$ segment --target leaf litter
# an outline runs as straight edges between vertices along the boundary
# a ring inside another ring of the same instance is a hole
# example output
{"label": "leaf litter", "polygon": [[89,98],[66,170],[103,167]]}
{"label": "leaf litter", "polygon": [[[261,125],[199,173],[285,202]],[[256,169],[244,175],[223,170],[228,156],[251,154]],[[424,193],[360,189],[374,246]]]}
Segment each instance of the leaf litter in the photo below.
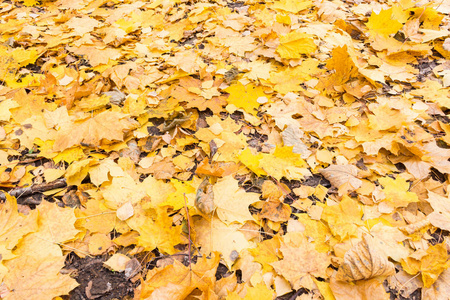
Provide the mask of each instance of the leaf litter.
{"label": "leaf litter", "polygon": [[0,185],[2,190],[0,208],[0,297],[6,299],[326,299],[447,299],[449,292],[449,221],[450,119],[450,5],[445,1],[287,1],[164,1],[17,0],[0,3]]}

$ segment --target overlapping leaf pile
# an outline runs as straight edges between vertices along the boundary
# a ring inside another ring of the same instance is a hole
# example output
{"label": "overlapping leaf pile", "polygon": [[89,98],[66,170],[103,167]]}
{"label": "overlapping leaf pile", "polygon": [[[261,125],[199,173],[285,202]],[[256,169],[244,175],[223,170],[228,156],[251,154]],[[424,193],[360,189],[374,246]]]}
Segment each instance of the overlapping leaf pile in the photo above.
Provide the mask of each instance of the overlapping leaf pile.
{"label": "overlapping leaf pile", "polygon": [[[258,1],[248,0],[243,2],[170,0],[139,1],[79,0],[26,0],[0,3],[0,169],[0,184],[4,189],[39,184],[65,178],[70,188],[45,192],[46,198],[59,204],[43,201],[33,211],[8,195],[0,207],[0,297],[7,299],[49,299],[70,293],[78,284],[63,268],[66,254],[73,252],[80,257],[115,254],[106,264],[115,271],[124,271],[136,284],[135,299],[269,299],[295,292],[299,299],[389,299],[389,293],[407,298],[414,293],[422,295],[422,299],[446,299],[450,293],[448,262],[450,208],[448,177],[450,170],[450,63],[450,4],[446,1]],[[149,269],[145,263],[168,257],[172,260]],[[137,257],[144,269],[137,273],[129,270]],[[230,270],[226,275],[217,271],[220,262]]]}

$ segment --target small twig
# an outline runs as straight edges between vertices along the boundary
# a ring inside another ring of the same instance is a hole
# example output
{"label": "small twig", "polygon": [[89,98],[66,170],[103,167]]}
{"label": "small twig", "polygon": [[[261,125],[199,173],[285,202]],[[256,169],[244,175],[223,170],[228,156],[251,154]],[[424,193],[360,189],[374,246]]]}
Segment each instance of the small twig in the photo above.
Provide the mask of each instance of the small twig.
{"label": "small twig", "polygon": [[288,299],[291,300],[295,300],[297,297],[298,296],[303,292],[304,292],[304,289],[303,288],[299,288],[293,295],[293,296]]}
{"label": "small twig", "polygon": [[294,202],[295,202],[295,198],[294,200],[289,194],[291,194],[287,191],[286,190],[278,180],[273,177],[269,175],[272,180],[276,183],[283,193],[285,193],[286,197],[287,197]]}
{"label": "small twig", "polygon": [[[64,179],[60,179],[49,183],[38,184],[27,187],[15,188],[6,193],[17,198],[24,196],[28,196],[37,193],[43,192],[54,189],[58,188],[62,188],[67,186],[66,180]],[[1,191],[0,192],[0,200],[6,200],[6,197],[5,192]]]}
{"label": "small twig", "polygon": [[190,271],[192,271],[191,260],[191,232],[190,227],[191,229],[190,222],[189,213],[187,205],[186,197],[185,193],[183,193],[185,206],[186,216],[187,223],[188,227],[188,234],[189,252],[189,265]]}

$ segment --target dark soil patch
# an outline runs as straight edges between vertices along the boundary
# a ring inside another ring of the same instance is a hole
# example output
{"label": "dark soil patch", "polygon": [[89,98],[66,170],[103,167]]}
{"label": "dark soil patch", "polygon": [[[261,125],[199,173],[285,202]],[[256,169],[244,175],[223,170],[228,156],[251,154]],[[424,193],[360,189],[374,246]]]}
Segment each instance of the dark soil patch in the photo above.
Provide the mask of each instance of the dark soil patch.
{"label": "dark soil patch", "polygon": [[69,261],[67,264],[66,269],[74,271],[73,276],[80,285],[69,294],[70,300],[100,299],[104,300],[117,299],[132,299],[135,286],[125,276],[123,272],[113,272],[104,267],[103,264],[109,257],[93,257],[79,258],[78,256],[70,254],[69,257]]}

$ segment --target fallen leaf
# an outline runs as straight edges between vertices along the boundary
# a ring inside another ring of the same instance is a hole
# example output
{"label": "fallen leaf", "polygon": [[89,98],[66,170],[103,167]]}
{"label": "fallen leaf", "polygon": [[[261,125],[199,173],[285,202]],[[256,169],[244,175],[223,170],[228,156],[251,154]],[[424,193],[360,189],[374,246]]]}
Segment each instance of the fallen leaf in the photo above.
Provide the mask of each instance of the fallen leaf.
{"label": "fallen leaf", "polygon": [[380,247],[380,243],[375,239],[367,234],[363,236],[363,240],[346,252],[344,258],[344,263],[340,266],[335,278],[340,281],[350,281],[365,280],[380,276],[384,277],[395,274],[395,270],[394,266],[382,252],[378,248]]}

